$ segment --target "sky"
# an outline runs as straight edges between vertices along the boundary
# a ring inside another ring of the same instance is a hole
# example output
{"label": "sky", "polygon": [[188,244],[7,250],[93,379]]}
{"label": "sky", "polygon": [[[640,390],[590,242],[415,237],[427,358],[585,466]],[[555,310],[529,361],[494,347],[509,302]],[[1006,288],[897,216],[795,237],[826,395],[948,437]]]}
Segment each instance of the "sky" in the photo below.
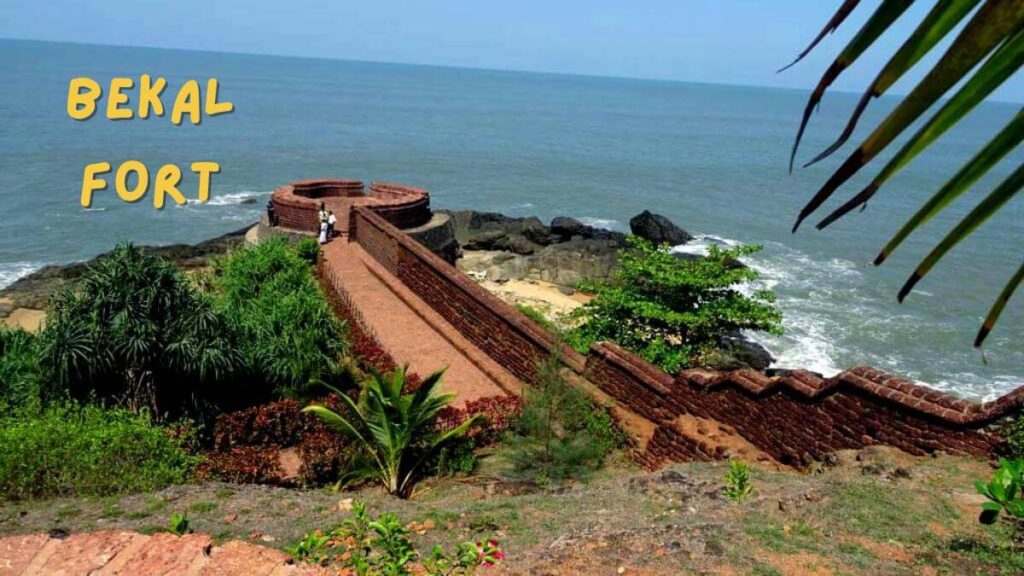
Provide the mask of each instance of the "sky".
{"label": "sky", "polygon": [[[809,89],[880,0],[864,0],[856,12],[805,61],[782,74],[774,73],[810,42],[841,2],[837,0],[522,0],[504,3],[485,0],[178,0],[3,0],[0,4],[0,37],[89,43],[471,67]],[[861,92],[934,2],[917,2],[895,27],[833,85],[838,90]],[[1024,103],[1024,79],[1019,73],[996,93],[994,99]],[[939,55],[934,53],[920,63],[915,71],[893,88],[893,93],[906,93]]]}

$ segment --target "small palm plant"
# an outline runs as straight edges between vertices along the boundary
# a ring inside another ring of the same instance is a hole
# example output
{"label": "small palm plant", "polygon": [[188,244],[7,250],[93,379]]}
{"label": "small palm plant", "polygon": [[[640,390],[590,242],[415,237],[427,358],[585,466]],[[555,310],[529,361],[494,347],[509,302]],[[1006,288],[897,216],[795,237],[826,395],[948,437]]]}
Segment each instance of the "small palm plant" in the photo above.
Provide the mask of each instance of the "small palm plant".
{"label": "small palm plant", "polygon": [[371,478],[381,482],[390,494],[405,498],[411,495],[413,485],[422,465],[443,447],[464,435],[469,428],[479,422],[481,417],[476,415],[449,431],[441,432],[436,427],[439,412],[448,405],[456,395],[434,393],[445,370],[440,370],[427,377],[415,392],[403,393],[407,386],[407,365],[387,374],[374,372],[365,383],[359,403],[334,388],[348,408],[344,416],[322,406],[310,405],[303,411],[312,413],[356,442],[362,452],[352,469],[339,483]]}

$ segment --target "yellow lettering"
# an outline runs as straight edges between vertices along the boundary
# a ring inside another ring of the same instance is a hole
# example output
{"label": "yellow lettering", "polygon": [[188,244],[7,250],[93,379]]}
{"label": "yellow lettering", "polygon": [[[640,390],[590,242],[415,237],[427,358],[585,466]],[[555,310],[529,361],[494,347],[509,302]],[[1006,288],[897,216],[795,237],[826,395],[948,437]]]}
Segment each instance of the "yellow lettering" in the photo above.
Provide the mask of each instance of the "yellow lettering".
{"label": "yellow lettering", "polygon": [[219,173],[220,169],[219,163],[213,162],[193,162],[191,165],[191,170],[199,175],[198,198],[200,202],[207,202],[209,197],[211,174]]}
{"label": "yellow lettering", "polygon": [[180,205],[187,202],[177,187],[181,180],[182,173],[178,166],[173,164],[168,164],[161,167],[158,172],[156,178],[154,194],[154,206],[158,209],[162,209],[165,202],[165,195],[170,195],[175,202]]}
{"label": "yellow lettering", "polygon": [[95,178],[96,175],[105,173],[111,171],[111,165],[106,162],[87,164],[84,170],[83,181],[80,200],[81,205],[86,208],[91,206],[93,192],[107,188],[107,181]]}
{"label": "yellow lettering", "polygon": [[171,120],[173,124],[180,125],[184,114],[188,114],[192,123],[197,126],[201,121],[201,101],[199,85],[195,80],[188,80],[181,88],[176,97],[172,110]]}
{"label": "yellow lettering", "polygon": [[154,114],[158,116],[163,116],[164,112],[164,108],[160,96],[167,84],[166,80],[162,77],[156,78],[155,82],[151,82],[151,78],[147,73],[140,76],[139,99],[139,110],[138,114],[139,118],[145,119],[149,117],[151,107]]}
{"label": "yellow lettering", "polygon": [[133,115],[132,109],[120,108],[121,104],[126,104],[130,101],[128,95],[122,93],[122,90],[133,88],[134,82],[132,79],[119,77],[111,79],[107,105],[107,118],[113,120],[131,119]]}
{"label": "yellow lettering", "polygon": [[[125,202],[133,203],[141,199],[145,194],[148,188],[149,182],[148,170],[143,163],[135,160],[128,160],[121,164],[118,169],[116,174],[115,185],[117,193]],[[134,188],[129,190],[127,186],[128,177],[131,172],[136,173],[138,180]]]}
{"label": "yellow lettering", "polygon": [[207,115],[212,116],[220,114],[229,113],[234,109],[233,103],[228,101],[222,102],[217,102],[218,84],[218,80],[214,78],[210,78],[207,83],[207,90],[205,104],[205,111]]}
{"label": "yellow lettering", "polygon": [[91,117],[96,111],[96,102],[103,93],[98,83],[93,79],[85,77],[78,77],[70,80],[67,102],[67,113],[72,119],[79,120],[85,120]]}

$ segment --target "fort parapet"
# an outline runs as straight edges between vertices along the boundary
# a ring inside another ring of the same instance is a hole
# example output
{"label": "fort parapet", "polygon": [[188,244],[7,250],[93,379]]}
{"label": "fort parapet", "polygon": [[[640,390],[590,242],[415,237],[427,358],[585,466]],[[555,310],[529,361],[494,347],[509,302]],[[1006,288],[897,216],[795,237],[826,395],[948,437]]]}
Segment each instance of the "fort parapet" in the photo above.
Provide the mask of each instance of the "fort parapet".
{"label": "fort parapet", "polygon": [[[887,444],[915,455],[939,452],[990,457],[1002,441],[1000,423],[1024,407],[1024,387],[984,405],[966,401],[869,367],[857,367],[826,379],[807,371],[793,370],[776,377],[752,370],[722,371],[694,369],[671,375],[612,343],[594,343],[586,357],[565,345],[539,325],[486,290],[401,229],[429,215],[429,203],[419,203],[420,189],[392,184],[372,184],[370,197],[344,196],[361,200],[349,205],[348,240],[359,244],[372,258],[462,334],[470,343],[525,383],[537,381],[537,364],[555,352],[574,379],[616,401],[621,409],[654,426],[634,454],[643,465],[653,468],[671,461],[721,459],[729,456],[728,451],[686,431],[679,421],[685,416],[717,421],[778,462],[801,467],[838,450]],[[356,188],[337,187],[347,195]],[[296,196],[293,189],[282,200]]]}

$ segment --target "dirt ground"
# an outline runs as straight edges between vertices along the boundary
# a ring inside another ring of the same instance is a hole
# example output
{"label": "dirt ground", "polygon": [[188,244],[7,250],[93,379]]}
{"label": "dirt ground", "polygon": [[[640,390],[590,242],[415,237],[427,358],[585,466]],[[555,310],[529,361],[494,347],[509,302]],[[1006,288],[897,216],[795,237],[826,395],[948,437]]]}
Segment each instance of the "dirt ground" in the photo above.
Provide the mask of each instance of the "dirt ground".
{"label": "dirt ground", "polygon": [[417,545],[425,552],[437,542],[450,547],[461,541],[494,536],[506,551],[507,559],[492,574],[788,574],[1024,574],[1024,557],[1008,549],[1009,526],[983,527],[976,521],[980,500],[974,493],[973,481],[992,474],[988,462],[943,456],[917,459],[890,450],[872,449],[840,454],[836,461],[805,474],[755,467],[752,497],[741,505],[720,496],[726,463],[678,465],[649,474],[618,460],[587,481],[552,487],[514,479],[500,452],[485,459],[480,474],[471,478],[435,480],[421,483],[412,501],[401,501],[371,487],[355,492],[208,483],[172,487],[157,493],[95,499],[73,498],[0,504],[0,534],[38,533],[60,528],[71,532],[118,529],[162,531],[173,513],[185,513],[195,531],[210,534],[218,541],[241,539],[283,549],[311,530],[333,528],[349,515],[350,499],[365,501],[372,515],[391,510],[413,526]]}

